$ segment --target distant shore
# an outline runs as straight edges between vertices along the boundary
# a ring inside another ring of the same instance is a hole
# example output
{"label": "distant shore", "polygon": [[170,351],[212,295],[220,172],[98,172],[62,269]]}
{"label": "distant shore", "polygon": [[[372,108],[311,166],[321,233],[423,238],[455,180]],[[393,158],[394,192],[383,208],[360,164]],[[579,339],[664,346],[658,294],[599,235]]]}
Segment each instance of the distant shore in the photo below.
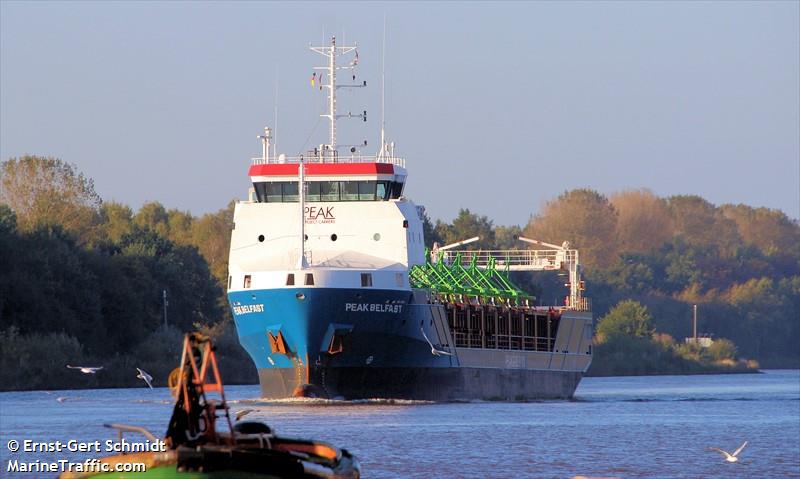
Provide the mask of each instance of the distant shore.
{"label": "distant shore", "polygon": [[[607,374],[593,374],[591,369],[586,373],[584,377],[608,377],[623,376],[627,377],[632,376],[670,376],[668,375],[681,376],[710,375],[725,374],[763,374],[763,370],[758,368],[742,368],[740,369],[710,370],[692,371],[684,371],[680,372],[672,371],[660,371],[641,374],[636,374],[623,372]],[[776,368],[779,369],[795,369],[793,368]]]}
{"label": "distant shore", "polygon": [[678,367],[670,367],[660,368],[656,365],[650,364],[640,364],[639,367],[615,368],[601,362],[594,362],[585,375],[589,377],[634,376],[690,375],[737,374],[758,374],[762,369],[757,361],[740,359],[739,361],[728,361],[711,363],[697,362],[688,362],[680,363]]}

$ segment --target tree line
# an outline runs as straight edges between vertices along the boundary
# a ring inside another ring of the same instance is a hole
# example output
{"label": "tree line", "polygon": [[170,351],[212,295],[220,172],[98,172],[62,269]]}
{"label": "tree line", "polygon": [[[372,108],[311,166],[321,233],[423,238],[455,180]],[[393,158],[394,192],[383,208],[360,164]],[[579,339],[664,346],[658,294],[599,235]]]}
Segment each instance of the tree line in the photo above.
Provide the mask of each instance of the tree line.
{"label": "tree line", "polygon": [[[182,332],[197,328],[216,335],[226,382],[251,382],[257,377],[254,367],[238,344],[224,294],[227,254],[232,218],[232,204],[217,212],[197,218],[186,212],[168,209],[156,202],[146,203],[136,212],[124,204],[102,201],[95,191],[93,182],[77,171],[76,167],[54,158],[27,156],[0,163],[0,381],[4,389],[49,389],[96,386],[129,386],[137,384],[135,367],[146,370],[163,386],[169,372],[178,364]],[[65,368],[66,364],[104,366],[97,375],[86,377]]]}
{"label": "tree line", "polygon": [[[141,367],[163,381],[178,359],[181,331],[199,328],[216,336],[227,382],[254,382],[257,377],[253,364],[238,344],[225,297],[228,251],[234,203],[200,217],[150,201],[136,211],[121,203],[101,201],[92,182],[74,166],[56,158],[25,156],[0,163],[0,379],[5,389],[45,389],[92,386],[128,386],[136,384],[135,367]],[[691,304],[699,305],[699,330],[730,340],[729,348],[766,366],[800,366],[800,325],[800,226],[780,211],[743,205],[716,206],[698,196],[659,197],[646,190],[625,191],[608,197],[589,189],[570,190],[549,202],[523,226],[497,226],[487,217],[462,209],[452,222],[424,220],[426,243],[450,243],[474,236],[482,237],[475,247],[485,249],[523,249],[519,235],[558,244],[566,240],[579,250],[596,318],[604,318],[619,303],[631,299],[647,309],[658,344],[678,343],[691,332]],[[567,295],[562,276],[514,274],[514,280],[546,304]],[[104,366],[103,374],[78,378],[64,367],[77,362]],[[163,293],[166,289],[168,304],[165,326]],[[597,348],[596,363],[602,364],[602,348]],[[713,353],[718,360],[731,354]]]}

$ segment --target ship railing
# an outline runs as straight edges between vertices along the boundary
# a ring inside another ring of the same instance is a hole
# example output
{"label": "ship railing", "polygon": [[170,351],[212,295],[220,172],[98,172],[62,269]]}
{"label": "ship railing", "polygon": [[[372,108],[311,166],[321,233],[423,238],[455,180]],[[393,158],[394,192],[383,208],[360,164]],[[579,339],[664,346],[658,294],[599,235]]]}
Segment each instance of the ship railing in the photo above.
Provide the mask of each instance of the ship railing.
{"label": "ship railing", "polygon": [[591,299],[586,297],[580,297],[576,304],[568,308],[577,311],[591,311]]}
{"label": "ship railing", "polygon": [[541,337],[521,335],[513,335],[498,333],[488,333],[482,336],[480,331],[460,331],[456,330],[452,332],[456,347],[489,349],[510,350],[529,351],[552,352],[555,345],[555,337]]}
{"label": "ship railing", "polygon": [[383,163],[390,164],[405,168],[405,158],[383,155],[365,155],[355,154],[341,155],[319,154],[312,151],[305,155],[288,157],[290,156],[281,155],[277,158],[270,157],[265,160],[263,157],[255,157],[251,158],[253,165],[272,164],[295,164],[299,163],[301,159],[307,164],[317,164],[322,163],[326,164],[345,163]]}
{"label": "ship railing", "polygon": [[469,267],[475,258],[477,268],[487,268],[492,260],[496,269],[501,270],[507,268],[512,271],[533,271],[566,270],[569,264],[574,264],[577,259],[577,250],[535,250],[522,249],[518,250],[448,250],[443,252],[442,260],[447,264],[451,264],[459,257],[462,266]]}

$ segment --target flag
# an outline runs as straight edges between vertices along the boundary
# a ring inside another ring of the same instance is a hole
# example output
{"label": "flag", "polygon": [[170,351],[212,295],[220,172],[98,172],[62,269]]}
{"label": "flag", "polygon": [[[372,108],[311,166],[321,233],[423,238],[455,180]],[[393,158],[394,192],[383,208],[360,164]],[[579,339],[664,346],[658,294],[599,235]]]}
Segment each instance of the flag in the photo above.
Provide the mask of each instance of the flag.
{"label": "flag", "polygon": [[316,86],[315,85],[316,79],[316,73],[315,71],[312,75],[310,82],[312,87]]}
{"label": "flag", "polygon": [[356,49],[354,59],[352,60],[350,66],[354,66],[358,65],[359,59],[358,52]]}

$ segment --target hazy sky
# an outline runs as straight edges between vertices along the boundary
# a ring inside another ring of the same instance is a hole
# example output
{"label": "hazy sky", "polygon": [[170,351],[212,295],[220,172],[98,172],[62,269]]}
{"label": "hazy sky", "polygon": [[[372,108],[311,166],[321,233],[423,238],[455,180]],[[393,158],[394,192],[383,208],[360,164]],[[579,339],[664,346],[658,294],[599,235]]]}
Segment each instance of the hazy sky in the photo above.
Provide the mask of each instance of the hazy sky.
{"label": "hazy sky", "polygon": [[736,203],[779,208],[793,218],[800,217],[800,6],[797,1],[759,2],[705,2],[366,3],[10,2],[0,3],[0,158],[29,154],[60,156],[92,178],[101,197],[138,207],[148,199],[199,214],[223,208],[230,199],[246,197],[248,159],[261,153],[256,135],[273,122],[276,79],[278,84],[278,149],[293,156],[326,140],[327,123],[316,116],[324,110],[325,94],[309,86],[312,67],[323,59],[307,49],[336,33],[340,42],[359,42],[360,78],[370,86],[354,92],[341,91],[340,110],[369,110],[369,123],[340,121],[339,143],[379,143],[381,43],[384,13],[387,18],[386,114],[388,135],[407,162],[409,177],[406,193],[435,218],[451,220],[462,206],[490,217],[498,224],[523,224],[549,200],[571,188],[588,187],[607,194],[627,189],[648,188],[659,195],[698,194],[716,204]]}

